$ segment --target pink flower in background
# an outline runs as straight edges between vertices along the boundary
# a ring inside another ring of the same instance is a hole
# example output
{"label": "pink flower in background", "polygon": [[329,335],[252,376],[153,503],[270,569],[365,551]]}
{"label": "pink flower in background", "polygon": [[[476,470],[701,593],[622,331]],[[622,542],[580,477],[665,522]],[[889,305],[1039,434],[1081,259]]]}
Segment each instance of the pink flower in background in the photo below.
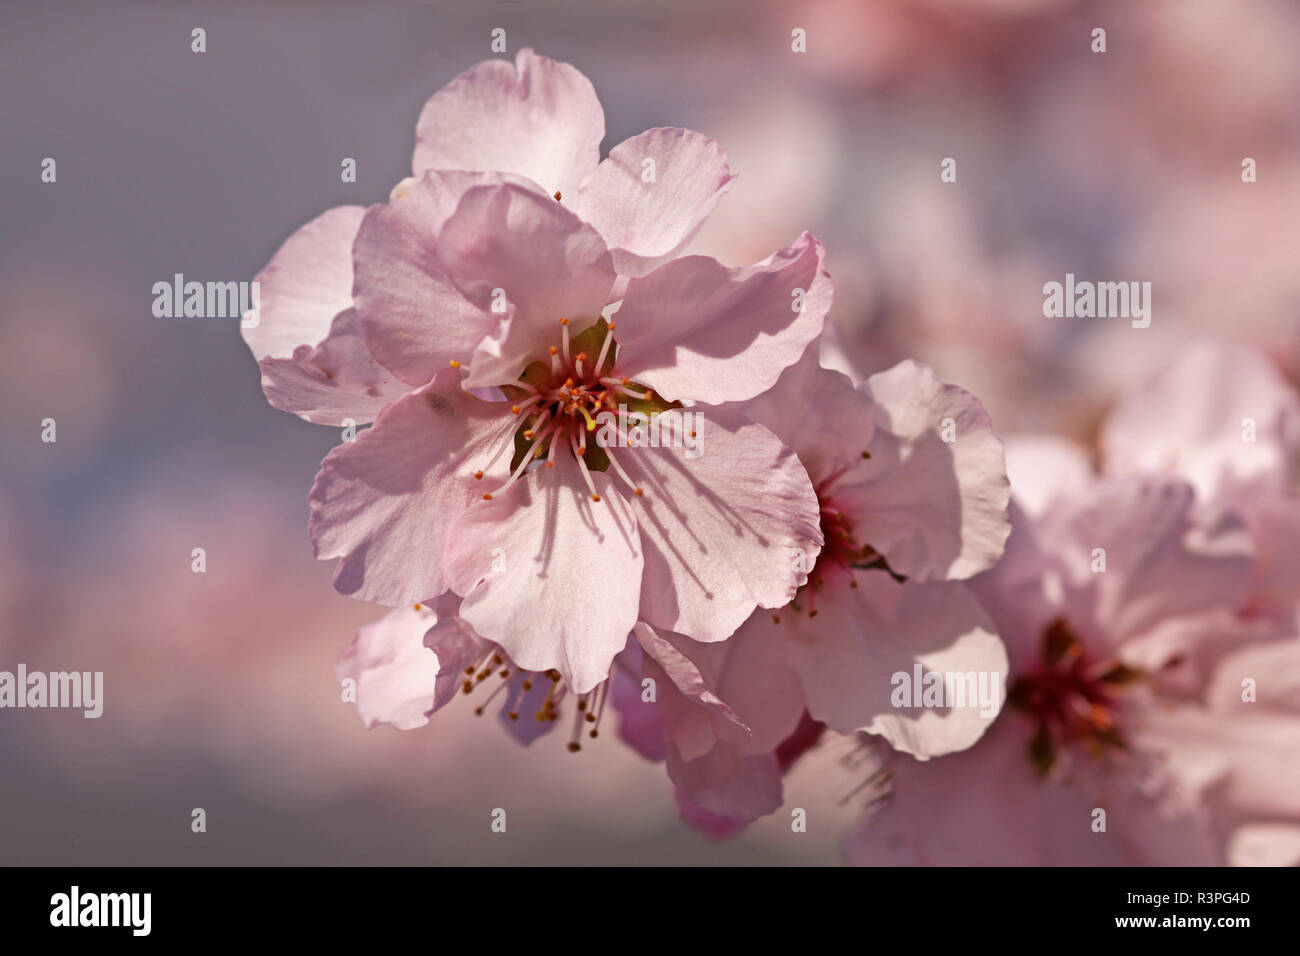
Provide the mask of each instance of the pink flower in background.
{"label": "pink flower in background", "polygon": [[[1216,654],[1262,635],[1235,614],[1249,590],[1252,567],[1249,543],[1239,523],[1228,522],[1209,528],[1194,523],[1194,489],[1178,480],[1150,478],[1105,481],[1083,491],[1069,485],[1079,466],[1059,467],[1067,458],[1060,450],[1035,447],[1029,457],[1011,456],[1038,468],[1010,470],[1017,496],[1030,487],[1038,516],[1013,508],[1014,529],[1004,561],[972,582],[1007,644],[1011,669],[1007,709],[986,736],[966,752],[925,764],[903,759],[890,761],[882,799],[847,841],[848,855],[856,863],[1005,864],[1162,864],[1215,862],[1222,853],[1190,773],[1180,768],[1178,727],[1205,708],[1203,694]],[[1253,746],[1250,733],[1224,732],[1218,746],[1238,750]]]}
{"label": "pink flower in background", "polygon": [[1182,347],[1165,366],[1120,401],[1106,420],[1101,437],[1102,461],[1108,474],[1178,474],[1193,484],[1201,505],[1215,509],[1231,508],[1248,515],[1263,501],[1285,495],[1293,488],[1300,449],[1300,397],[1262,354],[1246,346],[1203,340]]}
{"label": "pink flower in background", "polygon": [[[909,362],[872,377],[858,389],[844,375],[818,366],[815,347],[783,374],[776,387],[744,408],[794,448],[817,488],[825,545],[796,601],[776,614],[755,613],[726,644],[705,646],[680,635],[637,628],[643,673],[662,689],[655,709],[632,693],[614,691],[625,738],[646,756],[665,756],[686,816],[713,832],[727,832],[781,806],[781,774],[826,726],[845,735],[865,730],[922,759],[962,749],[979,740],[1002,705],[1007,655],[988,616],[960,581],[996,562],[1010,528],[1006,516],[1008,489],[1001,448],[977,399],[958,388],[940,384],[929,370]],[[926,672],[982,674],[992,695],[988,707],[930,709],[893,703],[897,673],[912,677],[918,668]]]}
{"label": "pink flower in background", "polygon": [[[789,600],[821,546],[815,495],[795,455],[766,429],[722,408],[695,417],[673,448],[599,445],[598,420],[680,413],[684,404],[741,402],[767,389],[819,334],[832,297],[821,244],[807,234],[754,267],[733,269],[700,255],[659,263],[686,242],[730,179],[721,150],[695,133],[657,129],[627,142],[597,164],[603,119],[589,84],[575,69],[522,52],[517,74],[503,63],[482,64],[433,97],[421,117],[414,177],[364,214],[335,209],[294,235],[262,274],[267,290],[259,326],[247,332],[273,403],[317,421],[375,420],[374,426],[327,455],[311,493],[311,535],[319,558],[340,558],[334,584],[343,594],[396,607],[430,601],[451,590],[466,599],[458,611],[466,624],[530,672],[558,671],[573,692],[587,694],[607,678],[611,662],[639,620],[708,642],[725,640],[757,606],[779,607]],[[309,342],[327,323],[331,331],[315,348],[290,342]],[[560,197],[575,188],[577,214]]]}
{"label": "pink flower in background", "polygon": [[1119,403],[1104,424],[1101,439],[1103,470],[1110,475],[1174,474],[1196,487],[1199,511],[1210,521],[1226,512],[1243,519],[1250,528],[1256,554],[1254,585],[1245,612],[1279,621],[1287,629],[1294,623],[1300,598],[1300,469],[1300,395],[1261,353],[1246,346],[1200,340],[1180,349],[1169,363]]}

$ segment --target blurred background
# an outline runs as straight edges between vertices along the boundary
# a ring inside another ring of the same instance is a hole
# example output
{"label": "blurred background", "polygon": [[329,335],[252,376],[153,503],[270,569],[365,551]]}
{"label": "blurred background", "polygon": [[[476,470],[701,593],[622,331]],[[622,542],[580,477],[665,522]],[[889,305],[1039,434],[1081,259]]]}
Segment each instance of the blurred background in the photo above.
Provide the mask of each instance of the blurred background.
{"label": "blurred background", "polygon": [[[781,813],[718,845],[679,824],[666,775],[610,738],[573,756],[549,736],[523,750],[468,706],[452,704],[420,731],[366,730],[339,693],[332,667],[357,628],[382,612],[336,595],[308,543],[306,491],[338,433],[271,409],[234,319],[154,318],[152,286],[178,272],[200,281],[249,280],[295,228],[333,205],[378,203],[409,170],[416,118],[426,97],[490,53],[491,30],[505,29],[510,60],[521,46],[574,64],[591,78],[607,113],[605,149],[653,125],[689,126],[719,139],[739,177],[692,248],[737,265],[759,260],[809,228],[826,243],[836,288],[834,356],[865,375],[913,356],[982,398],[1000,432],[1047,431],[1087,442],[1115,396],[1157,367],[1175,343],[1199,334],[1252,343],[1300,378],[1300,6],[1289,0],[736,0],[349,3],[286,1],[6,3],[0,17],[0,176],[4,180],[0,251],[0,669],[104,671],[104,717],[86,721],[78,711],[0,710],[0,864],[404,863],[834,863],[855,808],[846,745],[831,742],[808,757],[787,781],[787,806],[809,810],[809,832],[795,835]],[[1043,283],[1065,277],[1153,282],[1152,326],[1133,331],[1125,320],[1043,318]],[[489,832],[492,808],[508,808],[508,833]],[[340,182],[342,158],[357,159],[358,182]],[[206,29],[207,53],[191,53],[192,28]],[[57,183],[40,181],[43,158],[57,159]],[[956,159],[957,182],[940,182],[940,162]],[[57,420],[57,443],[40,441],[44,418]],[[191,833],[191,809],[202,807],[208,832]],[[1258,182],[1241,182],[1243,158],[1256,160]],[[1091,52],[1093,28],[1106,29],[1106,53]],[[806,30],[807,53],[792,52],[793,29]],[[208,570],[193,573],[191,550],[202,547]]]}

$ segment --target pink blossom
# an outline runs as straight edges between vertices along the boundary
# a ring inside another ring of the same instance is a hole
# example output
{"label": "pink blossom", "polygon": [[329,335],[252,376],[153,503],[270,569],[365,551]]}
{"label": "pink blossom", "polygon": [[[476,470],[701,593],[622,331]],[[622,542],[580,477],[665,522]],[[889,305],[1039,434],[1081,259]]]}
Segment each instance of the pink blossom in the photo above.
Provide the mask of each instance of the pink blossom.
{"label": "pink blossom", "polygon": [[[1232,751],[1253,747],[1251,730],[1221,726],[1217,740],[1195,755],[1183,745],[1187,730],[1211,716],[1204,690],[1224,652],[1262,635],[1235,613],[1249,591],[1252,569],[1250,544],[1239,523],[1225,522],[1209,529],[1195,524],[1193,488],[1179,480],[1152,478],[1102,480],[1081,493],[1057,496],[1034,517],[1013,506],[1014,530],[1003,561],[972,582],[1007,644],[1012,675],[1007,708],[989,733],[969,750],[925,765],[906,759],[892,760],[877,803],[846,842],[849,858],[858,863],[1020,864],[1162,864],[1219,862],[1223,852],[1197,784],[1207,784]],[[1012,469],[1013,487],[1051,483],[1055,472]],[[1012,462],[1066,460],[1038,449],[1030,456],[1010,455]]]}
{"label": "pink blossom", "polygon": [[464,598],[460,618],[526,672],[557,670],[575,693],[589,693],[602,682],[638,620],[707,642],[725,640],[756,607],[779,607],[789,600],[821,546],[815,495],[800,461],[767,429],[726,408],[702,412],[691,443],[699,449],[597,446],[596,419],[628,406],[645,415],[750,399],[770,386],[820,333],[832,293],[821,244],[807,234],[751,268],[729,268],[705,256],[672,259],[731,181],[723,152],[710,140],[685,130],[654,130],[619,145],[598,163],[603,117],[589,83],[574,69],[522,51],[515,69],[495,60],[478,66],[434,96],[421,115],[413,177],[371,210],[334,209],[293,235],[260,276],[267,290],[258,326],[246,331],[273,403],[315,421],[376,423],[327,455],[312,491],[310,532],[319,558],[339,558],[334,585],[344,594],[396,608],[431,601],[450,590]]}

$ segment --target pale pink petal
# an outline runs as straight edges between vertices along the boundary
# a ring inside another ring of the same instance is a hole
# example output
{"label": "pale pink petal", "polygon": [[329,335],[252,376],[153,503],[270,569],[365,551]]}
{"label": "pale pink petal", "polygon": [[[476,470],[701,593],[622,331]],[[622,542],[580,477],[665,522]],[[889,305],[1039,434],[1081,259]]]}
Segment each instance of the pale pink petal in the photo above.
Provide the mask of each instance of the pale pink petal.
{"label": "pale pink petal", "polygon": [[609,702],[619,716],[619,737],[644,758],[653,761],[664,760],[667,750],[666,730],[662,708],[657,706],[658,686],[653,684],[646,686],[643,674],[643,654],[638,643],[634,639],[616,661],[610,680]]}
{"label": "pale pink petal", "polygon": [[1228,864],[1232,866],[1280,866],[1291,867],[1300,866],[1300,824],[1276,823],[1247,824],[1234,830],[1229,837],[1226,851]]}
{"label": "pale pink petal", "polygon": [[362,628],[340,658],[336,670],[340,682],[353,680],[357,713],[368,728],[382,721],[402,730],[417,728],[428,723],[428,716],[435,708],[436,688],[441,670],[438,656],[424,645],[424,636],[439,620],[431,608],[395,608],[378,621]]}
{"label": "pale pink petal", "polygon": [[428,605],[395,608],[377,622],[362,628],[341,657],[336,669],[340,681],[353,680],[357,712],[368,728],[381,721],[403,730],[425,726],[430,715],[450,701],[460,689],[464,668],[480,661],[491,648],[456,617],[439,617]]}
{"label": "pale pink petal", "polygon": [[1288,497],[1261,502],[1252,514],[1256,560],[1254,581],[1248,609],[1251,613],[1269,617],[1282,622],[1295,621],[1300,607],[1300,498]]}
{"label": "pale pink petal", "polygon": [[1202,501],[1240,504],[1248,508],[1263,495],[1283,490],[1294,471],[1294,462],[1300,451],[1300,397],[1265,357],[1246,346],[1206,341],[1188,344],[1160,374],[1124,399],[1108,418],[1102,434],[1103,461],[1108,474],[1174,473],[1193,483]]}
{"label": "pale pink petal", "polygon": [[529,670],[558,669],[573,692],[585,694],[609,676],[612,660],[623,648],[636,621],[643,562],[635,515],[604,472],[591,475],[601,500],[593,503],[570,455],[558,455],[555,468],[535,470],[489,501],[477,501],[463,514],[448,537],[445,558],[453,589],[465,597],[460,614],[484,637],[502,646],[519,667]]}
{"label": "pale pink petal", "polygon": [[889,370],[869,377],[864,389],[876,406],[875,430],[867,461],[831,493],[834,502],[851,516],[855,537],[883,554],[892,570],[911,579],[964,579],[992,565],[1001,556],[1010,528],[1006,513],[1010,495],[1002,446],[993,432],[988,415],[975,397],[958,387],[939,382],[930,369],[907,360]]}
{"label": "pale pink petal", "polygon": [[645,551],[645,572],[641,595],[641,619],[655,627],[707,642],[727,639],[756,607],[781,607],[791,599],[822,547],[816,496],[805,471],[791,451],[766,429],[720,409],[709,409],[698,423],[698,458],[682,447],[618,449],[618,458],[645,496],[632,498]]}
{"label": "pale pink petal", "polygon": [[352,245],[365,211],[359,205],[333,208],[299,229],[280,248],[256,278],[258,307],[241,322],[241,334],[260,364],[263,388],[271,405],[320,424],[367,423],[373,420],[380,409],[405,391],[397,381],[375,362],[358,332],[352,305]]}
{"label": "pale pink petal", "polygon": [[1155,709],[1142,729],[1149,747],[1163,751],[1171,765],[1190,789],[1212,791],[1214,805],[1232,826],[1246,819],[1295,819],[1300,817],[1300,639],[1294,636],[1252,645],[1222,656],[1204,691],[1206,709],[1182,705],[1175,709]]}
{"label": "pale pink petal", "polygon": [[659,712],[666,747],[674,752],[679,760],[694,760],[707,754],[724,736],[720,728],[724,724],[734,725],[741,736],[748,731],[728,707],[718,699],[706,683],[699,692],[679,690],[673,679],[652,655],[646,654],[643,659],[642,669],[643,677],[651,682],[649,686],[653,700],[647,703]]}
{"label": "pale pink petal", "polygon": [[780,808],[783,800],[782,772],[775,754],[745,754],[738,745],[720,742],[705,755],[689,761],[682,759],[670,746],[667,761],[668,772],[688,803],[708,814],[724,817],[743,823],[755,820]]}
{"label": "pale pink petal", "polygon": [[871,400],[842,373],[821,367],[818,360],[818,344],[814,342],[797,362],[786,369],[772,388],[743,405],[742,410],[748,417],[763,425],[794,450],[816,484],[857,469],[864,464],[863,454],[870,446],[875,431],[875,410]]}
{"label": "pale pink petal", "polygon": [[483,482],[501,481],[509,460],[498,463],[480,483],[472,477],[510,437],[516,422],[507,410],[464,393],[458,373],[448,368],[431,383],[390,405],[371,428],[335,448],[326,457],[309,496],[311,515],[309,530],[319,559],[341,558],[333,582],[341,593],[371,602],[399,606],[423,601],[449,589],[442,567],[443,538],[458,516],[482,492]]}
{"label": "pale pink petal", "polygon": [[440,257],[440,233],[467,191],[477,186],[510,183],[521,189],[530,189],[518,178],[495,173],[429,171],[418,179],[397,187],[388,203],[372,207],[361,222],[351,254],[356,276],[353,294],[367,344],[377,361],[410,385],[423,385],[455,359],[467,365],[475,349],[506,317],[469,302],[449,277]]}
{"label": "pale pink petal", "polygon": [[666,631],[662,635],[645,623],[639,623],[633,632],[644,655],[642,665],[647,675],[655,678],[656,698],[661,688],[664,695],[661,701],[666,733],[689,758],[698,755],[690,740],[706,742],[699,753],[706,752],[719,735],[719,728],[724,725],[735,727],[742,738],[748,736],[749,730],[729,706],[715,693],[712,675],[708,677],[688,654],[705,646]]}
{"label": "pale pink petal", "polygon": [[260,307],[257,315],[241,325],[241,334],[257,359],[272,358],[288,359],[303,345],[315,347],[326,338],[337,315],[352,306],[352,245],[365,213],[361,206],[344,206],[331,209],[307,223],[290,236],[255,278],[259,286]]}
{"label": "pale pink petal", "polygon": [[[466,669],[480,666],[489,653],[493,653],[496,649],[477,635],[467,622],[455,615],[442,615],[436,625],[424,635],[424,645],[435,654],[439,663],[439,673],[435,688],[434,709],[439,709],[449,703],[462,691]],[[399,613],[404,609],[396,609],[395,613]]]}
{"label": "pale pink petal", "polygon": [[500,385],[517,379],[529,362],[548,359],[548,348],[561,342],[560,319],[569,318],[574,333],[595,322],[610,301],[615,280],[612,259],[598,233],[552,199],[517,184],[469,189],[443,228],[438,240],[438,257],[464,294],[487,315],[495,306],[504,310],[495,331],[470,357],[469,387]]}
{"label": "pale pink petal", "polygon": [[674,794],[682,821],[711,840],[717,841],[728,838],[740,832],[753,821],[749,819],[742,819],[724,814],[714,813],[702,808],[693,802],[691,795],[681,786],[675,788]]}
{"label": "pale pink petal", "polygon": [[[691,726],[669,719],[669,735],[681,756],[689,760],[708,752],[719,739],[734,743],[746,754],[772,752],[797,729],[806,707],[800,678],[787,661],[784,637],[770,628],[771,615],[758,611],[726,641],[705,644],[668,632],[659,639],[688,663],[706,693],[693,696],[697,704],[719,703],[725,710],[717,712],[707,724]],[[662,661],[666,655],[661,648],[650,652]]]}
{"label": "pale pink petal", "polygon": [[271,406],[297,414],[311,422],[330,425],[371,423],[383,408],[408,392],[411,388],[377,363],[366,348],[354,309],[346,309],[336,317],[327,338],[316,347],[301,345],[290,358],[265,357],[261,360],[262,386]]}
{"label": "pale pink petal", "polygon": [[624,141],[611,149],[608,157],[580,183],[577,210],[580,217],[597,228],[610,248],[619,275],[637,276],[646,274],[666,258],[679,252],[690,240],[736,177],[728,169],[726,152],[712,139],[694,131],[677,128],[653,128]]}
{"label": "pale pink petal", "polygon": [[1013,496],[1030,517],[1040,518],[1057,502],[1069,502],[1083,495],[1095,479],[1092,465],[1082,448],[1070,440],[1048,435],[1025,435],[1012,437],[1005,443],[1006,469]]}
{"label": "pale pink petal", "polygon": [[1068,577],[1070,621],[1082,633],[1113,648],[1134,640],[1151,639],[1151,629],[1179,616],[1202,614],[1215,607],[1238,608],[1249,591],[1251,572],[1251,545],[1244,529],[1227,515],[1215,526],[1201,527],[1193,523],[1194,491],[1183,482],[1153,479],[1101,481],[1077,507],[1052,514],[1045,522],[1039,539],[1057,555]]}
{"label": "pale pink petal", "polygon": [[824,252],[822,244],[806,232],[792,245],[752,267],[731,269],[704,255],[679,258],[630,283],[616,316],[620,346],[619,365],[622,372],[669,398],[714,403],[748,400],[774,385],[785,368],[795,362],[820,332],[832,299],[832,283],[823,266]]}
{"label": "pale pink petal", "polygon": [[[1211,711],[1187,706],[1156,708],[1131,737],[1144,748],[1160,753],[1166,765],[1189,790],[1207,793],[1207,801],[1233,824],[1249,818],[1300,818],[1300,716],[1265,709],[1238,699],[1234,709]],[[1253,669],[1249,675],[1264,684],[1268,675]]]}
{"label": "pale pink petal", "polygon": [[550,60],[526,48],[519,51],[514,66],[503,60],[486,60],[459,76],[428,100],[418,119],[413,167],[417,176],[428,169],[502,171],[529,177],[549,194],[558,191],[576,201],[579,182],[598,165],[600,143],[605,134],[604,114],[590,81],[571,65]]}
{"label": "pale pink petal", "polygon": [[[816,617],[787,610],[778,624],[769,620],[762,626],[785,636],[791,662],[802,677],[810,714],[835,730],[848,734],[860,730],[881,735],[895,748],[924,759],[968,748],[988,730],[1005,700],[1008,666],[1006,651],[984,610],[965,586],[956,582],[898,583],[881,571],[855,575],[858,587],[851,587],[848,575],[828,575],[815,595]],[[923,687],[915,678],[933,672],[944,676],[953,695],[939,707],[915,706]]]}

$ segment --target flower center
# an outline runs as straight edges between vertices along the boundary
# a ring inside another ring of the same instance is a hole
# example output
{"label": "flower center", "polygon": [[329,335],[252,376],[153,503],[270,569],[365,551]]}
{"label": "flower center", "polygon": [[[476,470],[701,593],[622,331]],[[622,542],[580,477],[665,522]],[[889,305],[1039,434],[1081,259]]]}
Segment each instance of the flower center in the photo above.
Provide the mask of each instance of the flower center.
{"label": "flower center", "polygon": [[1128,748],[1118,726],[1120,703],[1119,696],[1124,687],[1144,678],[1144,674],[1115,660],[1096,660],[1089,657],[1076,633],[1064,618],[1056,618],[1044,629],[1041,659],[1031,670],[1015,678],[1008,689],[1008,703],[1031,719],[1037,726],[1029,747],[1030,760],[1039,775],[1045,778],[1056,766],[1062,750],[1068,747],[1081,747],[1090,757],[1101,758]]}
{"label": "flower center", "polygon": [[[619,350],[613,334],[617,325],[602,318],[575,336],[570,335],[570,319],[560,318],[560,343],[549,347],[547,357],[528,364],[516,382],[503,386],[512,414],[521,421],[512,438],[491,460],[496,462],[508,447],[513,449],[510,478],[501,487],[482,496],[485,501],[506,490],[534,464],[553,469],[557,454],[570,453],[576,461],[594,503],[601,500],[590,473],[610,470],[639,497],[644,493],[614,456],[610,443],[597,441],[597,427],[606,421],[625,429],[629,418],[642,421],[669,409],[682,408],[681,403],[665,401],[648,388],[615,373]],[[481,480],[485,471],[479,469],[474,476]]]}
{"label": "flower center", "polygon": [[[846,512],[837,506],[831,495],[830,488],[848,469],[843,469],[817,484],[815,489],[819,505],[819,518],[824,544],[805,584],[788,608],[797,613],[807,613],[810,618],[817,616],[816,593],[830,576],[838,574],[848,575],[852,588],[858,587],[855,575],[858,570],[883,570],[900,582],[907,580],[890,569],[884,557],[869,544],[858,544],[852,524]],[[774,614],[773,621],[780,624],[780,614]],[[865,450],[862,454],[864,459],[870,456]]]}

